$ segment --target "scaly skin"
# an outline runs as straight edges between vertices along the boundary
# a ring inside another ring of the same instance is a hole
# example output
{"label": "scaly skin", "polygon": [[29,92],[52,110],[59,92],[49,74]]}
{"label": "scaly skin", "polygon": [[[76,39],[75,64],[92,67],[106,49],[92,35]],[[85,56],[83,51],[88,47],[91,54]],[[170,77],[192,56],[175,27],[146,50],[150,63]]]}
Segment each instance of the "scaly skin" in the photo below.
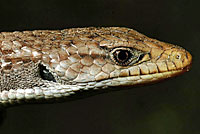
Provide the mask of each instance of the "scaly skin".
{"label": "scaly skin", "polygon": [[[90,28],[76,28],[52,31],[50,30],[41,30],[18,32],[4,32],[0,33],[0,73],[1,77],[0,92],[0,103],[19,103],[24,100],[44,99],[55,98],[62,98],[70,95],[82,90],[92,90],[118,86],[134,86],[134,85],[150,83],[171,77],[179,74],[188,70],[192,60],[191,54],[181,47],[166,43],[150,38],[131,29],[118,27],[98,28],[88,27]],[[48,74],[44,79],[41,72],[42,67],[47,69],[52,75],[52,80]]]}

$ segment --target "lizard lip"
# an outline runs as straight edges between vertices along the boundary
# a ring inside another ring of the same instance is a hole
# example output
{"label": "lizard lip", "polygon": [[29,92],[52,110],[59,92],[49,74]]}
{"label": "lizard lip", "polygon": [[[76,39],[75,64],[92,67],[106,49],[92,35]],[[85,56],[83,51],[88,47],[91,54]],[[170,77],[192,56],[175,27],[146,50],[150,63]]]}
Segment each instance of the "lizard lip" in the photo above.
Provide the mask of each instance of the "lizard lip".
{"label": "lizard lip", "polygon": [[142,75],[136,76],[121,77],[120,79],[120,77],[116,78],[113,79],[113,85],[111,85],[111,87],[114,86],[136,86],[140,85],[153,84],[164,80],[169,79],[182,74],[185,72],[189,71],[191,67],[192,63],[192,59],[191,55],[190,55],[188,64],[184,67],[177,70],[173,70],[164,72],[149,74]]}
{"label": "lizard lip", "polygon": [[111,87],[116,86],[123,86],[121,87],[128,86],[136,86],[140,85],[153,84],[164,80],[169,79],[176,76],[180,75],[185,72],[188,71],[188,66],[187,68],[171,71],[163,72],[161,73],[149,74],[137,76],[132,76],[124,77],[114,78],[112,83]]}

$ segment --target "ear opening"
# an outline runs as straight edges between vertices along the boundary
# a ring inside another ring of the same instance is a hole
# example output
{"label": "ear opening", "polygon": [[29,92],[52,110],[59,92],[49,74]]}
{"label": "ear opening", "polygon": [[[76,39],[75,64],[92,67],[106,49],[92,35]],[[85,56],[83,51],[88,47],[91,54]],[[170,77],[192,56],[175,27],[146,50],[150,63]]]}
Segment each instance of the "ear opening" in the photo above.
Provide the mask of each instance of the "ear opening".
{"label": "ear opening", "polygon": [[40,64],[39,65],[39,71],[40,77],[44,80],[46,80],[56,82],[56,81],[53,75],[44,65]]}

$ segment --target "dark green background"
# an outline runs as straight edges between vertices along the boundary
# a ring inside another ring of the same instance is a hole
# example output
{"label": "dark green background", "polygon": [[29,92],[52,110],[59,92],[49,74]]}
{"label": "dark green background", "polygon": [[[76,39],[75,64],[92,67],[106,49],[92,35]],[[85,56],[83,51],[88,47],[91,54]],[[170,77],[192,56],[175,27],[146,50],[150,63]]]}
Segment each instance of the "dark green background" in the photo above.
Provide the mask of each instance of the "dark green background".
{"label": "dark green background", "polygon": [[190,134],[200,134],[200,98],[199,63],[200,55],[199,51],[200,45],[200,31],[199,27],[200,1],[196,0],[111,0],[78,0],[31,0],[0,0],[0,31],[30,30],[41,29],[61,29],[74,27],[97,26],[123,26],[135,29],[151,37],[164,41],[180,45],[190,51],[193,56],[193,65],[191,70],[183,75],[160,83],[148,86],[131,88],[130,90],[123,90],[101,94],[83,99],[61,103],[49,104],[24,105],[10,108],[1,113],[0,133],[3,134],[87,134]]}

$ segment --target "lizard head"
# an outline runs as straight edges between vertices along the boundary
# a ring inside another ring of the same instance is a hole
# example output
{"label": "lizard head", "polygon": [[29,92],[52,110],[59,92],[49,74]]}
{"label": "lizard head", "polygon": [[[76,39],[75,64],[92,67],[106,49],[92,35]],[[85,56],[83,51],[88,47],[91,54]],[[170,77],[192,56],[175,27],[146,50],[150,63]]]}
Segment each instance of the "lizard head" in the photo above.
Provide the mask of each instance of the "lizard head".
{"label": "lizard head", "polygon": [[67,96],[73,94],[77,91],[92,89],[100,89],[109,87],[124,86],[132,86],[142,84],[147,84],[169,78],[180,74],[189,70],[192,60],[191,54],[184,49],[178,46],[152,39],[131,29],[115,27],[103,28],[79,28],[67,29],[59,31],[51,31],[47,30],[6,33],[0,33],[0,67],[1,75],[0,102],[9,102],[26,99],[53,98]]}
{"label": "lizard head", "polygon": [[[186,50],[178,46],[152,39],[131,29],[123,28],[114,27],[110,28],[99,28],[77,29],[73,29],[70,31],[69,38],[60,44],[56,51],[52,49],[49,53],[43,56],[43,63],[46,68],[49,75],[45,78],[64,84],[79,85],[86,86],[83,88],[103,88],[113,86],[131,86],[141,84],[151,83],[175,76],[189,70],[190,64],[191,66],[192,56]],[[77,38],[74,40],[68,40],[72,38]],[[46,73],[41,73],[43,77]],[[69,33],[69,31],[65,32]]]}

